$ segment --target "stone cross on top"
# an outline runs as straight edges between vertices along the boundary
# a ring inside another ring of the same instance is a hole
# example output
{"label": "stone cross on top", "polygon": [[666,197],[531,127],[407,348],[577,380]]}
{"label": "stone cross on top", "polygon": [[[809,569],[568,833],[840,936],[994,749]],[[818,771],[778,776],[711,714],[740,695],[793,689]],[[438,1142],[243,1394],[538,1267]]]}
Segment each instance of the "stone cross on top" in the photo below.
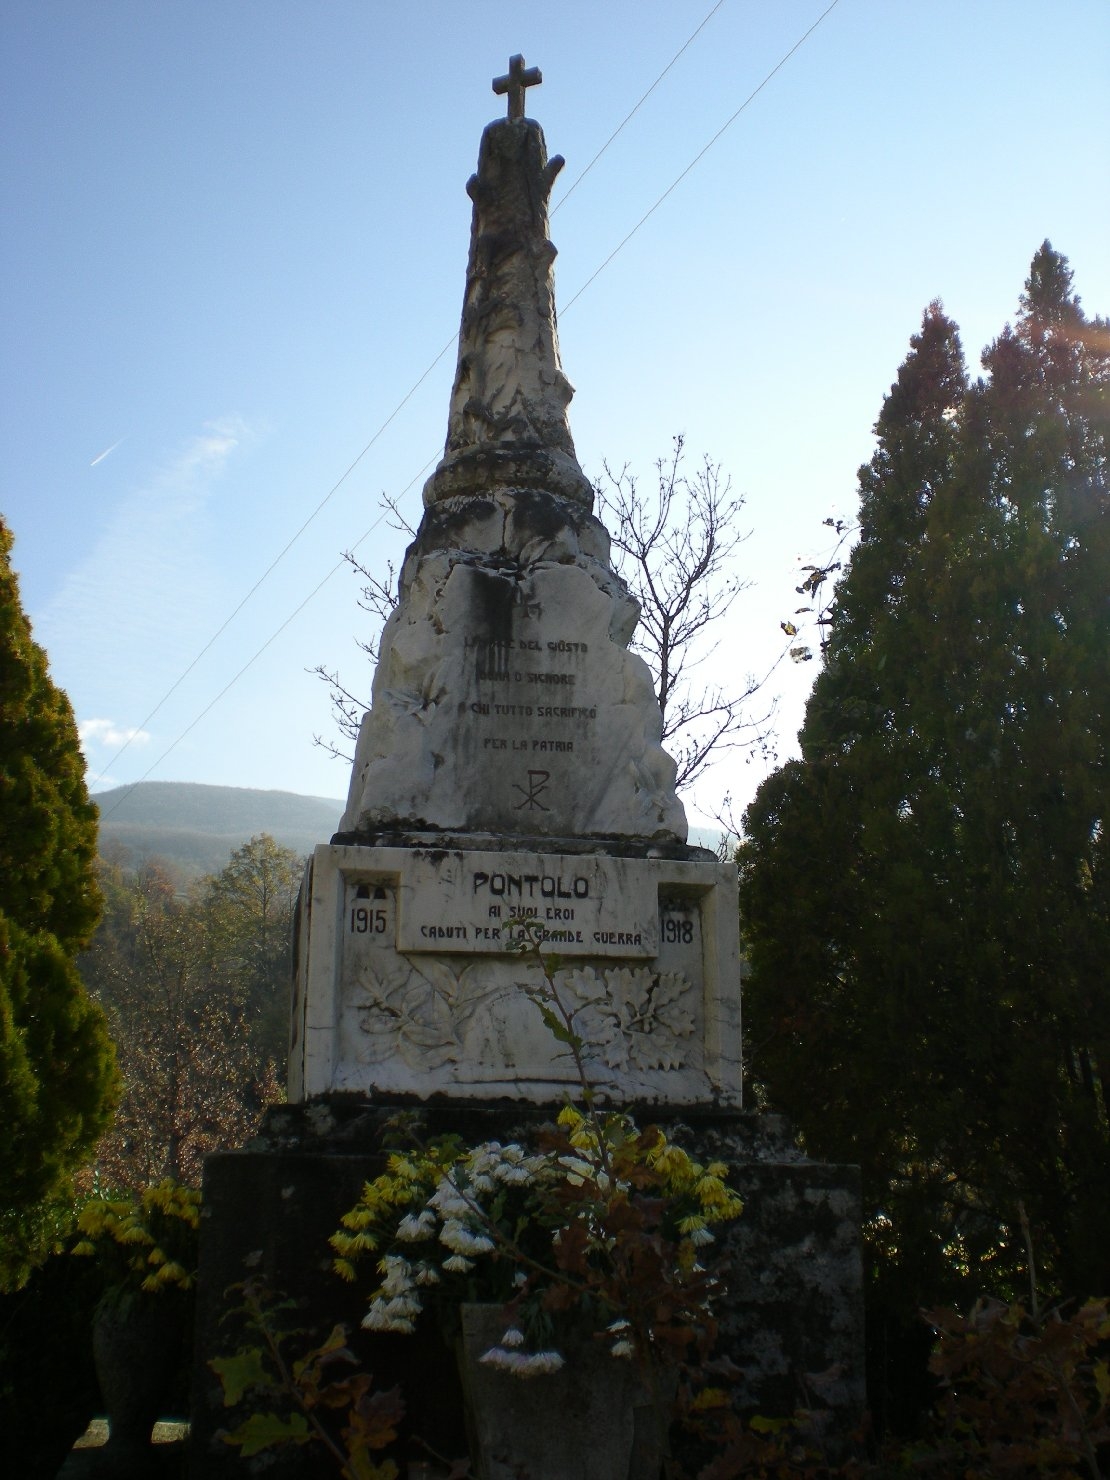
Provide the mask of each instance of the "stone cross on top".
{"label": "stone cross on top", "polygon": [[524,119],[524,94],[526,88],[542,83],[542,75],[539,67],[525,68],[524,57],[518,53],[510,58],[508,74],[493,80],[491,85],[496,95],[508,94],[508,119],[513,120]]}

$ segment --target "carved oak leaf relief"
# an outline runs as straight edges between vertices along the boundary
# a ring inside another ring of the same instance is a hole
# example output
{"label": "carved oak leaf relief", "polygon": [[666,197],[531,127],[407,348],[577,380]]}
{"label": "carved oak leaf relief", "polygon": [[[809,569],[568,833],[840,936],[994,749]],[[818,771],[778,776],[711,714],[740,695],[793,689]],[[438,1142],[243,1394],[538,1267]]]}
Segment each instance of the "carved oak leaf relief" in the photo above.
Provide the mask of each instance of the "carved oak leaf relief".
{"label": "carved oak leaf relief", "polygon": [[457,974],[447,962],[430,958],[418,965],[402,958],[388,972],[364,966],[353,986],[363,1000],[353,1002],[365,1037],[364,1056],[366,1062],[383,1062],[398,1052],[408,1067],[419,1070],[436,1069],[464,1058],[463,1045],[471,1018],[483,1001],[505,989],[491,984],[482,970],[472,964]]}
{"label": "carved oak leaf relief", "polygon": [[682,1068],[688,1047],[681,1041],[693,1035],[696,1023],[692,983],[680,973],[656,973],[647,968],[607,968],[600,977],[592,966],[565,973],[571,992],[579,1004],[576,1028],[588,1046],[588,1052],[615,1071]]}

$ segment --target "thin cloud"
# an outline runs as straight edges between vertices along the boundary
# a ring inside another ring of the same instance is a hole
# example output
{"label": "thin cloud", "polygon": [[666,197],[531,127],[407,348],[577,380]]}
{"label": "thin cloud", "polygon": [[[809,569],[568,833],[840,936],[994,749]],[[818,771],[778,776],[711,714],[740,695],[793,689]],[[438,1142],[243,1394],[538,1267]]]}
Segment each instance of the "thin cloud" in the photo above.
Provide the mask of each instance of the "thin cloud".
{"label": "thin cloud", "polygon": [[78,734],[82,747],[86,749],[90,745],[115,748],[127,743],[136,744],[147,744],[151,738],[150,733],[135,727],[127,728],[119,726],[111,719],[92,718],[78,722]]}
{"label": "thin cloud", "polygon": [[93,459],[89,466],[94,467],[96,466],[110,455],[126,440],[126,436],[121,438]]}
{"label": "thin cloud", "polygon": [[[237,418],[227,417],[204,424],[120,497],[116,498],[96,540],[70,569],[57,592],[34,617],[36,637],[48,650],[55,679],[67,690],[79,713],[96,716],[145,713],[152,685],[148,676],[175,668],[194,650],[199,636],[209,629],[212,582],[213,503],[220,483],[244,442],[253,440],[254,432]],[[102,724],[89,732],[89,744],[102,744]],[[113,720],[113,728],[126,738],[126,727]]]}

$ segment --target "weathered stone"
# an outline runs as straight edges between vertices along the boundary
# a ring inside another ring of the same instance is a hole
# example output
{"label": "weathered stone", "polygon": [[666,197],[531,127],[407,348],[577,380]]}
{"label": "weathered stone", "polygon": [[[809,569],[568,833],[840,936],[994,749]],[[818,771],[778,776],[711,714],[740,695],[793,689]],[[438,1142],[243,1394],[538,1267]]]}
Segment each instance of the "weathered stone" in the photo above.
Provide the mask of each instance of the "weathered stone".
{"label": "weathered stone", "polygon": [[[340,1095],[306,1105],[273,1106],[255,1143],[245,1150],[206,1159],[192,1418],[191,1480],[209,1480],[243,1473],[243,1461],[217,1435],[229,1418],[207,1359],[233,1345],[234,1332],[220,1318],[235,1299],[226,1289],[249,1274],[300,1303],[300,1321],[322,1338],[336,1321],[348,1324],[366,1367],[382,1389],[400,1383],[410,1409],[410,1431],[452,1457],[464,1453],[462,1397],[452,1354],[431,1322],[412,1337],[370,1335],[357,1330],[362,1312],[350,1287],[332,1272],[327,1238],[357,1199],[363,1183],[382,1170],[398,1105]],[[740,1369],[739,1390],[746,1412],[783,1417],[802,1405],[813,1410],[815,1426],[832,1449],[859,1426],[864,1405],[862,1275],[858,1236],[858,1170],[811,1162],[797,1149],[780,1118],[750,1112],[668,1115],[661,1108],[652,1119],[699,1160],[723,1159],[746,1205],[740,1218],[719,1232],[727,1264],[720,1306],[721,1350]],[[422,1109],[427,1137],[454,1131],[470,1143],[514,1140],[558,1109],[558,1105],[479,1104],[437,1098]],[[309,1448],[264,1456],[270,1480],[304,1480],[334,1472],[329,1459]]]}
{"label": "weathered stone", "polygon": [[[227,1287],[250,1270],[302,1305],[317,1335],[353,1318],[350,1288],[329,1274],[326,1238],[382,1163],[393,1113],[418,1107],[429,1136],[451,1131],[472,1143],[514,1137],[581,1088],[529,997],[544,981],[535,958],[508,951],[521,916],[542,924],[559,959],[553,986],[574,1016],[591,1084],[603,1101],[642,1108],[700,1160],[724,1160],[748,1208],[726,1236],[733,1263],[721,1309],[723,1350],[741,1370],[742,1396],[753,1411],[783,1417],[802,1403],[824,1408],[832,1434],[854,1428],[863,1402],[857,1174],[807,1162],[775,1119],[740,1113],[740,973],[735,870],[686,845],[686,825],[647,667],[627,650],[639,609],[610,563],[610,542],[576,458],[565,411],[572,392],[558,359],[546,202],[556,170],[537,124],[516,115],[487,129],[471,191],[474,215],[458,363],[444,457],[425,489],[425,514],[402,567],[398,608],[387,622],[340,833],[310,860],[298,918],[288,1106],[274,1107],[254,1149],[208,1158],[205,1179],[192,1437],[193,1480],[239,1473],[239,1459],[217,1436],[223,1416],[209,1360],[229,1340],[219,1323]],[[414,1432],[451,1456],[461,1453],[461,1398],[437,1334],[354,1338],[380,1385],[402,1382]],[[266,1460],[271,1478],[315,1475],[313,1455],[303,1450]],[[518,115],[526,79],[522,59],[505,84]],[[584,1422],[586,1397],[564,1419]]]}
{"label": "weathered stone", "polygon": [[587,565],[538,561],[521,568],[441,550],[421,559],[383,635],[371,706],[360,731],[348,807],[340,827],[344,834],[373,834],[399,825],[433,831],[563,836],[685,839],[687,823],[674,791],[675,765],[661,748],[659,714],[647,666],[618,640],[631,625],[628,598],[612,577],[607,587]]}
{"label": "weathered stone", "polygon": [[524,117],[493,122],[482,135],[477,172],[466,185],[474,207],[456,376],[451,401],[445,456],[425,487],[424,502],[500,487],[539,488],[591,506],[592,488],[577,462],[565,411],[574,392],[561,367],[555,317],[552,265],[557,252],[548,238],[548,196],[564,160],[557,155],[548,161],[542,129]]}
{"label": "weathered stone", "polygon": [[546,212],[550,172],[539,126],[526,120],[487,129],[472,193],[475,203],[467,295],[445,455],[401,572],[398,604],[383,632],[370,709],[360,730],[347,808],[331,849],[319,848],[302,900],[290,1091],[294,1100],[338,1091],[478,1098],[501,1094],[539,1102],[576,1085],[529,997],[541,973],[508,953],[510,916],[530,912],[565,963],[557,977],[584,1040],[594,1087],[608,1100],[718,1106],[739,1104],[741,1087],[735,872],[685,844],[687,828],[648,667],[628,649],[639,607],[610,564],[610,536],[563,475],[575,456],[565,413],[570,391],[558,363]]}
{"label": "weathered stone", "polygon": [[544,983],[539,964],[510,953],[522,917],[539,922],[562,962],[554,981],[585,1043],[586,1066],[596,1092],[607,1101],[676,1105],[738,1105],[741,1093],[740,1004],[735,975],[739,947],[732,866],[713,862],[473,849],[332,847],[318,847],[306,877],[290,1057],[290,1098],[295,1101],[338,1091],[415,1096],[511,1097],[541,1102],[581,1088],[572,1065],[543,1023],[529,994]]}

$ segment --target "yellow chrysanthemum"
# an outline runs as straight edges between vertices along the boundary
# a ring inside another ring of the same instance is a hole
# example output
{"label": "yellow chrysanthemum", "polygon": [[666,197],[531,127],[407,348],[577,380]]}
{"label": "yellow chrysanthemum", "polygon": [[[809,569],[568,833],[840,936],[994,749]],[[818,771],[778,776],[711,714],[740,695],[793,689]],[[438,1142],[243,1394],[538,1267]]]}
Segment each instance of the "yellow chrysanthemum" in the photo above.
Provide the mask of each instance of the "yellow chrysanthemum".
{"label": "yellow chrysanthemum", "polygon": [[126,1245],[142,1244],[147,1245],[154,1243],[151,1237],[141,1225],[132,1222],[120,1225],[114,1235],[118,1243]]}

